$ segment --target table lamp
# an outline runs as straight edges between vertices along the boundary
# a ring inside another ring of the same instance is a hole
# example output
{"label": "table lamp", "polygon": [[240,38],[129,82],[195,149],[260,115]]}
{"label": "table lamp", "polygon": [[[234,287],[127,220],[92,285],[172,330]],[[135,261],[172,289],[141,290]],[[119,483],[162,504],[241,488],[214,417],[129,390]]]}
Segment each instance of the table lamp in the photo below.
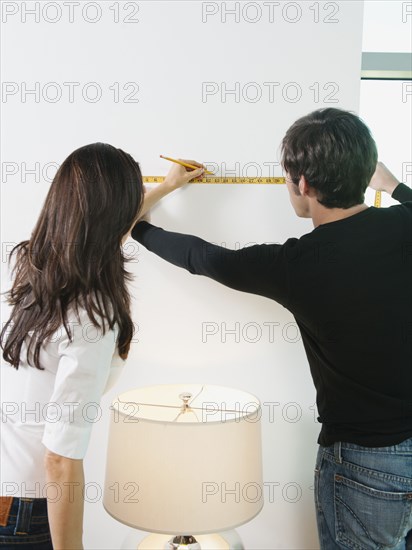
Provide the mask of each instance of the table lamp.
{"label": "table lamp", "polygon": [[140,550],[224,550],[244,548],[234,528],[247,522],[259,513],[263,505],[261,441],[261,407],[256,397],[244,391],[221,386],[180,384],[182,385],[161,385],[139,388],[123,393],[112,402],[103,504],[106,511],[115,519],[136,529],[151,532],[140,544],[132,544],[130,536],[125,544]]}

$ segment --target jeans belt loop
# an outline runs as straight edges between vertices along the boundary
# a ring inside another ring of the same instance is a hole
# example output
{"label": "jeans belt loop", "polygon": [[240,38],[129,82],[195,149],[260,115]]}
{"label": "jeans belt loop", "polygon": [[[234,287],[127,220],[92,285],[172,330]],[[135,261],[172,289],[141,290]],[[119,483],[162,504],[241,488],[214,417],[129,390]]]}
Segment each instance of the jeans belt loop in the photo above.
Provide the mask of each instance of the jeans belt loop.
{"label": "jeans belt loop", "polygon": [[340,465],[342,462],[341,447],[341,443],[340,441],[334,443],[334,454],[335,462],[339,463]]}
{"label": "jeans belt loop", "polygon": [[34,502],[33,499],[19,497],[19,505],[16,524],[14,531],[14,535],[25,535],[29,533],[33,507]]}

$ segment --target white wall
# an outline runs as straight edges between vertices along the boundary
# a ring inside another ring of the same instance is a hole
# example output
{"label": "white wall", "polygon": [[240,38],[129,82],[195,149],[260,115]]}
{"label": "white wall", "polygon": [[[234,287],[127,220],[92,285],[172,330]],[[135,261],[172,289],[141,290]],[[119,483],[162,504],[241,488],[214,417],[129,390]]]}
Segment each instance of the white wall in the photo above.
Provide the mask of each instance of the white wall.
{"label": "white wall", "polygon": [[[412,182],[412,81],[401,81],[363,80],[361,84],[359,113],[369,126],[378,145],[379,160],[386,164],[399,180],[411,186]],[[411,52],[412,37],[411,33],[412,11],[412,2],[408,1],[389,0],[367,0],[364,4],[364,16],[362,46],[362,52]],[[388,206],[397,203],[386,194],[382,194],[382,206]],[[369,204],[373,203],[375,193],[371,190],[367,190],[366,197]]]}
{"label": "white wall", "polygon": [[362,46],[362,51],[367,52],[411,52],[411,36],[412,4],[410,1],[400,0],[366,0],[364,3],[364,20]]}
{"label": "white wall", "polygon": [[[224,23],[223,10],[236,7],[235,2],[187,2],[83,2],[73,13],[73,22],[62,3],[39,9],[39,21],[22,11],[34,3],[3,2],[12,6],[3,28],[8,54],[3,63],[3,80],[9,83],[3,101],[3,124],[7,140],[3,145],[2,208],[2,291],[10,286],[4,261],[10,245],[28,237],[37,217],[54,169],[49,163],[60,163],[73,149],[90,142],[105,141],[128,151],[140,162],[145,175],[165,175],[169,165],[157,157],[162,154],[218,164],[220,174],[236,167],[238,175],[254,175],[249,163],[255,163],[263,175],[281,175],[279,167],[269,170],[279,160],[278,147],[286,129],[298,117],[320,107],[331,106],[358,111],[361,57],[362,2],[283,2],[279,4],[241,2],[238,23],[232,14]],[[107,516],[94,489],[103,483],[109,404],[117,393],[133,387],[156,383],[197,382],[236,386],[256,394],[263,403],[264,481],[276,484],[271,503],[267,491],[265,508],[257,518],[239,529],[247,549],[310,549],[318,547],[314,517],[312,475],[319,427],[313,407],[315,396],[303,347],[291,314],[272,301],[226,289],[209,280],[194,277],[166,263],[131,242],[125,248],[135,259],[128,265],[136,277],[132,286],[134,318],[139,328],[122,381],[102,400],[103,418],[95,426],[85,466],[88,489],[85,516],[85,548],[117,549],[129,529]],[[230,248],[255,242],[279,242],[311,231],[311,223],[294,217],[284,186],[215,186],[199,185],[181,190],[167,199],[153,213],[152,222],[169,229],[192,233]],[[232,87],[240,82],[239,102],[231,94],[222,102],[222,86]],[[213,83],[219,94],[201,98],[203,82]],[[239,343],[232,334],[223,342],[223,328],[239,328]],[[205,339],[205,323],[214,323],[218,333]],[[32,88],[39,82],[39,96],[25,95],[23,87]],[[66,82],[78,82],[71,103]],[[95,89],[102,89],[101,100],[92,102]],[[116,81],[120,91],[119,102],[113,101]],[[268,82],[278,82],[270,99]],[[130,91],[139,102],[124,102]],[[266,323],[274,323],[273,342]],[[332,91],[337,103],[324,102]],[[25,168],[35,168],[39,174],[24,174]],[[125,14],[139,20],[125,24]],[[62,97],[53,103],[54,93],[61,91]],[[253,92],[263,96],[254,103]],[[205,10],[218,11],[206,18]],[[319,14],[309,8],[318,4]],[[120,22],[113,22],[118,9]],[[8,311],[3,303],[3,319]],[[295,91],[302,93],[295,102]]]}
{"label": "white wall", "polygon": [[[361,83],[360,106],[360,115],[368,124],[377,143],[379,160],[385,163],[395,176],[401,181],[410,186],[412,185],[412,160],[411,156],[412,146],[412,81],[392,81],[368,80]],[[382,206],[387,207],[398,203],[387,194],[382,193]],[[366,200],[371,205],[374,200],[374,193],[373,189],[367,189]],[[383,108],[384,104],[391,108]]]}

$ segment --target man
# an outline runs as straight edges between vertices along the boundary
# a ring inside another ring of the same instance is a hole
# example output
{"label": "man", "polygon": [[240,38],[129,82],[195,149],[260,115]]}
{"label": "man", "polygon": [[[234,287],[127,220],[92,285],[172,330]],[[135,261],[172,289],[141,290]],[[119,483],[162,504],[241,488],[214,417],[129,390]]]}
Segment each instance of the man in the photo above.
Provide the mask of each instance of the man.
{"label": "man", "polygon": [[[287,132],[282,143],[282,162],[292,205],[298,217],[312,217],[314,230],[298,239],[290,238],[283,244],[257,245],[234,251],[213,245],[196,237],[164,231],[143,221],[133,228],[132,237],[162,258],[195,274],[204,275],[237,290],[258,294],[273,299],[292,312],[299,327],[316,389],[319,420],[322,424],[315,473],[315,497],[320,545],[325,550],[343,548],[404,550],[412,534],[412,204],[412,190],[396,180],[383,164],[377,164],[377,150],[368,128],[356,115],[346,111],[330,108],[316,111],[296,121]],[[378,209],[364,204],[364,194],[369,182],[372,188],[385,191],[404,204]]]}

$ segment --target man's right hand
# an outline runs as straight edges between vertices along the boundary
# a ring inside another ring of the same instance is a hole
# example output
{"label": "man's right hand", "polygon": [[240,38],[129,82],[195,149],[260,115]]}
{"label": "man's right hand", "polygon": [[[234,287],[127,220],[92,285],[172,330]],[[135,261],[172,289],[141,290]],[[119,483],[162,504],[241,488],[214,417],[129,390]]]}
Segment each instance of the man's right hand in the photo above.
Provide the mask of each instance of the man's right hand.
{"label": "man's right hand", "polygon": [[368,186],[377,191],[384,191],[391,195],[396,187],[400,183],[395,177],[382,162],[378,162],[376,168],[375,172]]}

